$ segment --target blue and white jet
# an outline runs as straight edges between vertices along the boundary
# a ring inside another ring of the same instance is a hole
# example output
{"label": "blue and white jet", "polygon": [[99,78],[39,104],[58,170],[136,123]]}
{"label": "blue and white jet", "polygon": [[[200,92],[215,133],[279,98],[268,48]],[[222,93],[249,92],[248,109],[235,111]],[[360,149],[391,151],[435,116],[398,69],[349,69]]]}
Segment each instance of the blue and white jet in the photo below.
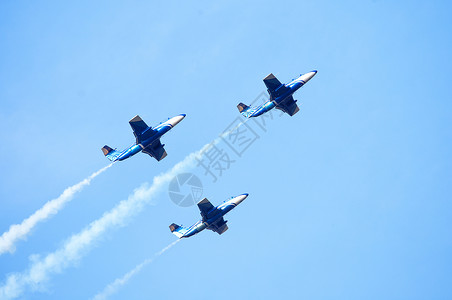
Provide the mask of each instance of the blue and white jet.
{"label": "blue and white jet", "polygon": [[178,225],[174,223],[169,226],[171,232],[180,238],[187,238],[192,236],[206,229],[214,231],[221,235],[228,229],[227,222],[223,217],[226,214],[248,197],[248,194],[243,194],[225,201],[220,206],[214,207],[206,197],[197,204],[199,208],[201,213],[202,219],[191,226],[187,228]]}
{"label": "blue and white jet", "polygon": [[240,102],[237,106],[240,113],[247,118],[256,117],[261,115],[276,107],[276,108],[292,116],[298,112],[299,108],[296,103],[298,101],[293,99],[293,94],[313,77],[316,75],[317,71],[315,70],[302,75],[287,84],[282,84],[272,73],[263,79],[270,97],[268,101],[261,105],[256,107],[250,107]]}
{"label": "blue and white jet", "polygon": [[105,156],[111,161],[122,161],[132,156],[141,151],[149,155],[159,161],[166,157],[167,154],[164,148],[164,144],[162,145],[159,139],[186,117],[185,113],[180,115],[173,117],[153,128],[148,126],[138,115],[129,121],[136,139],[136,143],[123,151],[119,151],[106,145],[102,149]]}

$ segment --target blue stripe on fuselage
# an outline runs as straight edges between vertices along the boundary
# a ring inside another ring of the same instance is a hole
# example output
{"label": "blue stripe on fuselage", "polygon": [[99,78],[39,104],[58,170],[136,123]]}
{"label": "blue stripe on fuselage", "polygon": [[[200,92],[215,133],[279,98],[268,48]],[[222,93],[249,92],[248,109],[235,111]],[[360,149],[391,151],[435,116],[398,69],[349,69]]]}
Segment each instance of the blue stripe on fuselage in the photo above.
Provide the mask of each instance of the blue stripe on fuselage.
{"label": "blue stripe on fuselage", "polygon": [[121,153],[117,160],[121,161],[134,155],[142,150],[142,147],[139,145],[134,145],[132,146]]}
{"label": "blue stripe on fuselage", "polygon": [[267,101],[267,102],[259,106],[254,113],[251,114],[252,117],[256,117],[261,115],[267,112],[275,107],[277,105],[273,102],[275,101]]}

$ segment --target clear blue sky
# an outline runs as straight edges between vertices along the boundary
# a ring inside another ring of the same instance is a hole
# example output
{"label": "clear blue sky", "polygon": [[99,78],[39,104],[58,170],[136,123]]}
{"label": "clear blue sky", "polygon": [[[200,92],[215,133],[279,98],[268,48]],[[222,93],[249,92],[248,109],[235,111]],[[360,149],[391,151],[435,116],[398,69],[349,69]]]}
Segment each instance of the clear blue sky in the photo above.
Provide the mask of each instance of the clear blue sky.
{"label": "clear blue sky", "polygon": [[[0,233],[27,217],[67,188],[109,163],[99,149],[105,144],[123,149],[135,141],[128,123],[137,113],[151,126],[183,112],[188,116],[162,139],[169,155],[159,163],[143,153],[115,165],[93,181],[55,216],[37,226],[27,240],[18,242],[16,252],[0,255],[0,286],[12,273],[25,273],[34,261],[60,248],[68,238],[102,216],[139,187],[218,136],[239,116],[236,104],[252,102],[265,88],[262,79],[271,72],[283,82],[317,68],[318,74],[295,95],[302,110],[294,117],[276,115],[240,158],[228,150],[235,161],[215,183],[198,168],[191,170],[203,181],[203,195],[217,205],[229,197],[247,192],[251,196],[227,216],[229,229],[223,236],[207,231],[183,241],[143,269],[109,299],[385,299],[452,299],[452,158],[451,25],[449,1],[318,1],[200,1],[196,2],[114,1],[80,1],[70,4],[59,1],[1,1],[0,7]],[[173,222],[189,225],[200,217],[197,207],[181,208],[170,201],[166,186],[143,210],[109,231],[84,251],[79,260],[54,273],[37,290],[27,287],[20,299],[89,299],[110,283],[176,239],[167,228]]]}

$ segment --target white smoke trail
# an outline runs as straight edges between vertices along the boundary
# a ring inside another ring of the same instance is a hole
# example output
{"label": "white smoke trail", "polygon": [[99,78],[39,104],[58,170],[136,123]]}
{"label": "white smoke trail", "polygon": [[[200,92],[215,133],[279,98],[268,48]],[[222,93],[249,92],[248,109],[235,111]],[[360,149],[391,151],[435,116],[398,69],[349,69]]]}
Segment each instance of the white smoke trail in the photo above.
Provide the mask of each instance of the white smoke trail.
{"label": "white smoke trail", "polygon": [[129,280],[143,269],[147,265],[153,262],[156,258],[164,253],[181,240],[179,239],[170,244],[154,255],[154,257],[145,260],[134,268],[128,272],[123,276],[115,280],[111,283],[106,286],[103,291],[102,291],[93,297],[92,300],[105,300],[110,296],[114,294],[123,286],[128,283]]}
{"label": "white smoke trail", "polygon": [[123,225],[125,221],[142,210],[145,204],[148,204],[159,189],[172,180],[174,176],[195,165],[196,158],[201,156],[203,152],[212,145],[208,144],[198,151],[191,153],[167,172],[154,177],[152,185],[144,184],[132,193],[127,200],[123,200],[111,210],[103,214],[102,217],[94,221],[79,233],[72,235],[62,247],[42,258],[35,256],[29,269],[21,273],[15,273],[8,276],[4,285],[0,287],[0,299],[13,299],[22,295],[26,287],[31,287],[35,289],[48,280],[50,275],[55,273],[59,273],[82,257],[93,244],[109,229]]}
{"label": "white smoke trail", "polygon": [[[127,284],[129,280],[143,269],[147,265],[153,262],[156,258],[164,253],[180,241],[182,239],[178,239],[170,244],[154,255],[154,258],[149,258],[145,260],[136,266],[131,270],[121,277],[116,279],[111,283],[106,286],[103,290],[92,298],[92,300],[105,300],[110,296],[114,294],[122,287]],[[244,120],[246,121],[240,123],[232,129],[227,131],[223,133],[218,137],[211,143],[204,146],[199,152],[198,150],[198,155],[202,155],[203,152],[207,150],[214,145],[218,143],[221,139],[235,130],[237,130],[242,124],[246,123],[249,119]]]}
{"label": "white smoke trail", "polygon": [[64,190],[62,194],[58,198],[51,200],[44,204],[44,206],[39,209],[30,216],[21,222],[23,223],[11,225],[8,231],[4,232],[0,238],[0,255],[8,251],[8,252],[13,253],[16,248],[15,243],[20,240],[24,240],[33,228],[39,223],[58,213],[60,209],[62,209],[65,204],[72,200],[74,195],[86,186],[90,184],[91,180],[99,175],[113,165],[111,164],[95,172],[85,179],[78,183]]}
{"label": "white smoke trail", "polygon": [[33,289],[37,288],[48,280],[51,274],[60,273],[66,268],[80,259],[99,238],[109,229],[123,225],[125,221],[142,210],[145,204],[148,204],[161,187],[168,183],[177,175],[195,166],[196,158],[201,159],[204,152],[219,142],[226,135],[241,126],[245,121],[231,130],[223,133],[213,141],[200,149],[188,155],[180,162],[167,172],[154,177],[152,185],[144,184],[132,193],[127,200],[123,200],[111,210],[104,213],[102,217],[92,222],[84,229],[80,232],[71,236],[62,247],[42,258],[34,255],[30,268],[22,273],[13,273],[8,276],[4,285],[0,287],[0,299],[15,299],[23,294],[25,288],[30,287]]}

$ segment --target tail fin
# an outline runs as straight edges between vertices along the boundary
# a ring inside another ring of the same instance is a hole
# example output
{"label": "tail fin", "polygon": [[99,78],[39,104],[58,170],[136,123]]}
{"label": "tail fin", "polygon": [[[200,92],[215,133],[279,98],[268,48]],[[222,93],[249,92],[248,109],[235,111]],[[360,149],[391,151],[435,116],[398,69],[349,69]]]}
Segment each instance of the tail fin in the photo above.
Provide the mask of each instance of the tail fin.
{"label": "tail fin", "polygon": [[178,238],[182,238],[183,236],[187,231],[187,229],[174,223],[172,223],[169,227],[172,233],[178,237]]}
{"label": "tail fin", "polygon": [[237,106],[238,109],[241,114],[243,110],[244,111],[245,111],[249,109],[250,107],[242,103],[239,103]]}
{"label": "tail fin", "polygon": [[110,161],[114,161],[119,157],[121,153],[115,149],[113,149],[110,147],[106,145],[102,148],[102,150],[104,154]]}
{"label": "tail fin", "polygon": [[246,105],[242,103],[239,103],[237,106],[237,107],[239,111],[244,117],[249,118],[257,111],[259,107],[251,107]]}

